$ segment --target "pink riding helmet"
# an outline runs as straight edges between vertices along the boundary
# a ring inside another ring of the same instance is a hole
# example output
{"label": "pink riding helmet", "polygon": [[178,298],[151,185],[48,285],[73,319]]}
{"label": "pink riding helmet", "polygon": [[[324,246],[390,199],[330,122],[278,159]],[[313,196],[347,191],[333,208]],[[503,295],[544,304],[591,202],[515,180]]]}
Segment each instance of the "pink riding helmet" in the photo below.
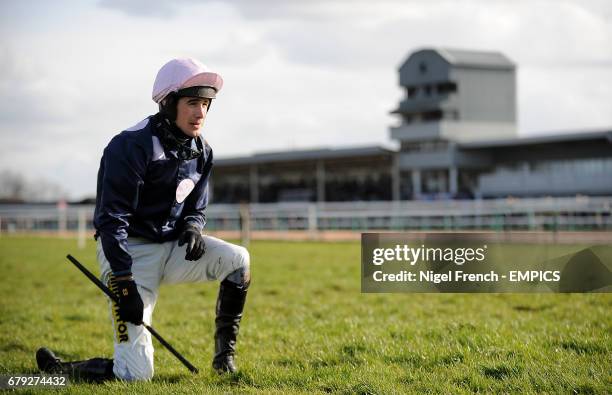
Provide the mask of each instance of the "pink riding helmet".
{"label": "pink riding helmet", "polygon": [[177,58],[169,61],[160,69],[156,77],[153,88],[152,98],[156,103],[160,103],[168,94],[187,88],[198,86],[199,87],[207,87],[212,88],[211,94],[212,98],[220,91],[223,85],[223,80],[220,75],[209,70],[207,66],[197,60],[190,58]]}

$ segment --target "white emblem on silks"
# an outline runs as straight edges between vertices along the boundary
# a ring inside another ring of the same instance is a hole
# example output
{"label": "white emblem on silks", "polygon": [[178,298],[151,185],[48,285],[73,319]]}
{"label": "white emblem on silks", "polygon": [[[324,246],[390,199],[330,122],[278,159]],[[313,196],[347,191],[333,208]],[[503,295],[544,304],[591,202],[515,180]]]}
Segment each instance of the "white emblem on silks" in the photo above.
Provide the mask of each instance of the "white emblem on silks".
{"label": "white emblem on silks", "polygon": [[195,183],[191,179],[187,178],[183,180],[179,183],[179,184],[176,191],[176,200],[178,203],[182,203],[195,187]]}

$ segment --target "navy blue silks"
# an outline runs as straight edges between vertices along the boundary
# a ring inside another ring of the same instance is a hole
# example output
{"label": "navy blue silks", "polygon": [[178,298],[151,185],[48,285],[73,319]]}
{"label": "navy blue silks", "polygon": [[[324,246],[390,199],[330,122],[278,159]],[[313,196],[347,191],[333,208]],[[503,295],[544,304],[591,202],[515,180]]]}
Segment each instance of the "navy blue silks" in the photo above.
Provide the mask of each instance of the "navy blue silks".
{"label": "navy blue silks", "polygon": [[201,149],[202,154],[195,158],[181,159],[180,152],[165,144],[157,116],[151,116],[135,126],[115,136],[104,150],[98,174],[96,204],[94,216],[94,224],[97,236],[100,237],[104,253],[115,275],[127,274],[131,272],[132,260],[128,250],[127,240],[128,236],[142,237],[154,242],[163,242],[177,239],[184,226],[188,224],[202,230],[206,222],[205,212],[208,202],[208,182],[211,172],[213,155],[210,146],[199,137],[191,142],[195,150]]}

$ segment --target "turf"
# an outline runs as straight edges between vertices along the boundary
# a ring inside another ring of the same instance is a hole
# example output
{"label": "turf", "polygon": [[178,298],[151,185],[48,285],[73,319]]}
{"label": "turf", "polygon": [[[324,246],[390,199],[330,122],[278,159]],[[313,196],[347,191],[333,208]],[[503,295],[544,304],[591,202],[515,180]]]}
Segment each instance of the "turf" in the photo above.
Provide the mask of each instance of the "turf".
{"label": "turf", "polygon": [[[612,294],[473,295],[445,294],[360,294],[360,251],[358,243],[256,242],[251,245],[253,280],[238,345],[240,373],[219,378],[210,368],[214,311],[217,283],[189,284],[162,287],[154,318],[154,327],[202,371],[192,376],[169,352],[156,343],[156,375],[150,383],[109,382],[101,385],[73,383],[65,393],[371,393],[469,393],[473,392],[534,393],[612,393]],[[0,320],[0,374],[35,373],[34,351],[40,346],[48,346],[65,359],[82,359],[95,356],[112,357],[112,336],[106,301],[97,289],[66,261],[65,255],[71,252],[97,274],[93,242],[85,250],[77,250],[75,239],[0,237]]]}

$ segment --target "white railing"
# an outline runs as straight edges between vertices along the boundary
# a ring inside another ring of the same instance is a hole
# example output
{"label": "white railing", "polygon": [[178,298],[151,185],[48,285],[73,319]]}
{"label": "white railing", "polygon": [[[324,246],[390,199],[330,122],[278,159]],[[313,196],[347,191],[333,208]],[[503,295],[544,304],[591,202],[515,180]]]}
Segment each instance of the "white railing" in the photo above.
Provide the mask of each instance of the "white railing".
{"label": "white railing", "polygon": [[[501,230],[612,230],[612,197],[585,197],[571,198],[544,198],[520,199],[376,202],[289,203],[251,204],[246,211],[250,214],[249,223],[252,230],[381,230],[474,230],[478,229]],[[0,232],[86,232],[93,229],[92,219],[94,207],[90,205],[69,205],[63,209],[52,205],[0,205]],[[207,211],[208,223],[207,228],[211,230],[240,230],[245,218],[241,219],[240,205],[212,204]]]}

